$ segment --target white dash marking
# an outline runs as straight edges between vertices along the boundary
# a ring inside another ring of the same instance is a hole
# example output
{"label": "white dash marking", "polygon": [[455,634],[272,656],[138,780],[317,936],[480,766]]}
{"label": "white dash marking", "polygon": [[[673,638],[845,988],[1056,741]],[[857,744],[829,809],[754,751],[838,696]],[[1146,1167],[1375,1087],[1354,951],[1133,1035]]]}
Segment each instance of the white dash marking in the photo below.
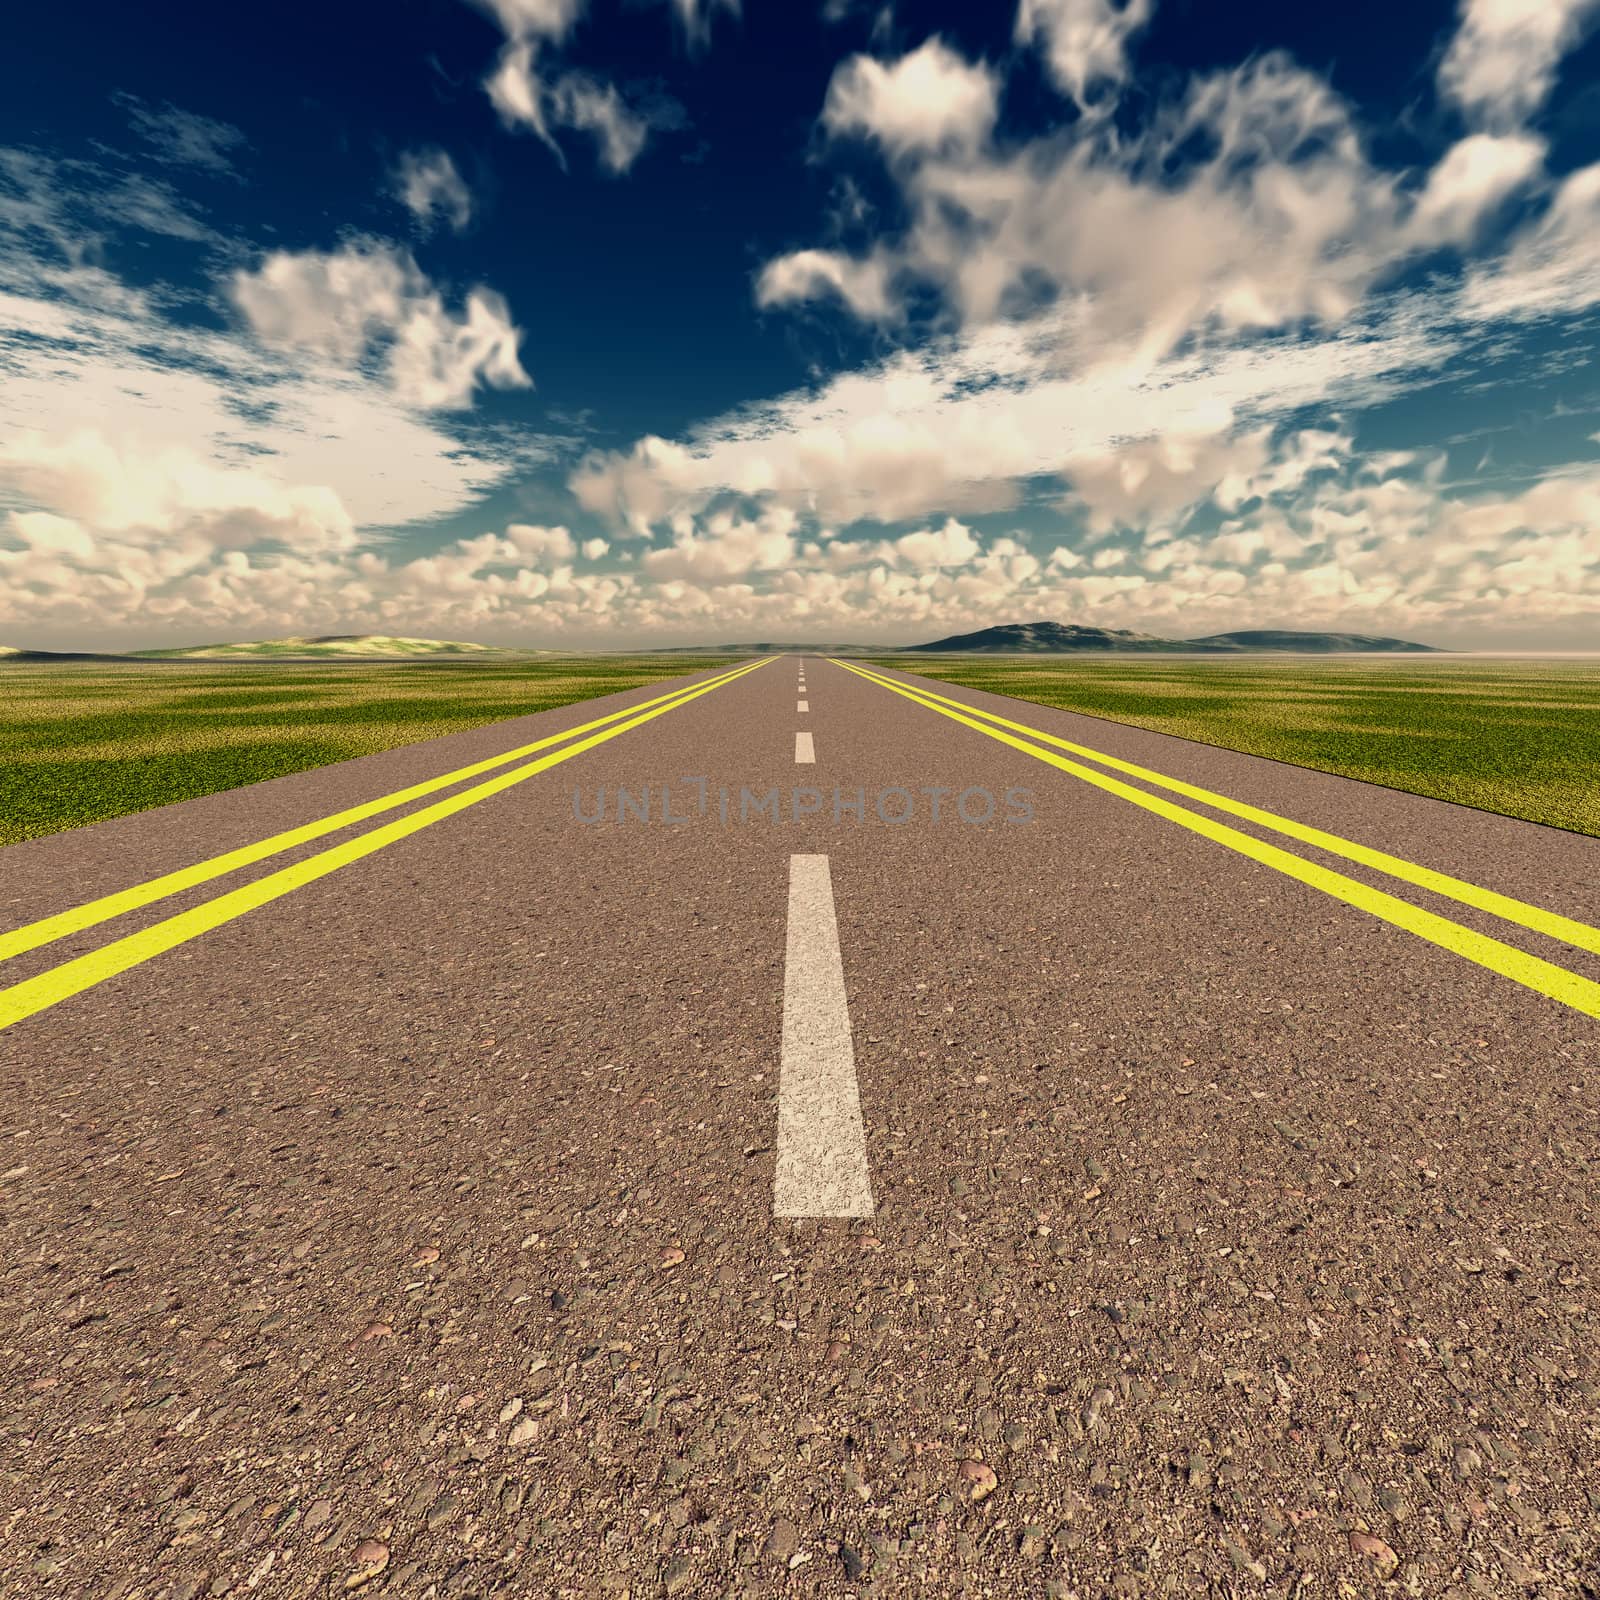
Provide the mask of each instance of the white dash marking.
{"label": "white dash marking", "polygon": [[809,710],[809,704],[807,700],[802,699],[797,702],[797,713],[807,713]]}
{"label": "white dash marking", "polygon": [[787,925],[774,1210],[778,1217],[870,1217],[874,1212],[828,856],[792,855]]}
{"label": "white dash marking", "polygon": [[813,734],[808,731],[795,733],[795,763],[800,764],[814,764],[815,760]]}

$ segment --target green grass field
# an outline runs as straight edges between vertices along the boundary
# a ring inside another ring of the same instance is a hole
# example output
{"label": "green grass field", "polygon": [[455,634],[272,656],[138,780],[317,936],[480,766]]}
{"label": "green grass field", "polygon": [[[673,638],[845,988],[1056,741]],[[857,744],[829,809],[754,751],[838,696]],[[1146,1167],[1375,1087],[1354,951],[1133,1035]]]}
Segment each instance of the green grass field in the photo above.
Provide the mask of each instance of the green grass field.
{"label": "green grass field", "polygon": [[1148,661],[965,657],[940,659],[883,656],[876,662],[935,680],[1070,710],[1600,837],[1600,661],[1516,660]]}
{"label": "green grass field", "polygon": [[495,664],[468,662],[296,664],[173,663],[0,663],[0,845],[447,734],[451,732],[674,678],[733,659],[721,657],[638,657],[536,659]]}

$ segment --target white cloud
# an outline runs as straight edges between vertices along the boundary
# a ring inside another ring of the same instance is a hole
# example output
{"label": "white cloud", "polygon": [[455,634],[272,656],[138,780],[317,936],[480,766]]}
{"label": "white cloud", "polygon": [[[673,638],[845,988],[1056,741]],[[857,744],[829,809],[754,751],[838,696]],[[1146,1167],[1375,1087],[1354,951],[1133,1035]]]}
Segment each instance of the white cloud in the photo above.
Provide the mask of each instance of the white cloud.
{"label": "white cloud", "polygon": [[1432,171],[1411,215],[1410,226],[1413,236],[1421,243],[1470,241],[1497,207],[1536,177],[1542,169],[1546,146],[1542,139],[1523,133],[1497,135],[1478,133],[1456,142]]}
{"label": "white cloud", "polygon": [[584,540],[581,547],[584,558],[591,561],[600,559],[608,553],[611,547],[609,541],[602,537],[597,536]]}
{"label": "white cloud", "polygon": [[509,40],[530,39],[559,42],[570,32],[585,8],[586,0],[473,0],[495,18]]}
{"label": "white cloud", "polygon": [[1270,425],[1241,430],[1167,431],[1145,439],[1113,442],[1068,458],[1061,469],[1072,490],[1066,504],[1083,506],[1091,535],[1106,535],[1120,528],[1136,529],[1147,536],[1168,529],[1197,506],[1209,500],[1230,511],[1251,500],[1276,496],[1295,489],[1312,473],[1339,468],[1349,457],[1351,438],[1328,430],[1300,430],[1275,443]]}
{"label": "white cloud", "polygon": [[128,309],[8,294],[0,287],[0,343],[8,344],[6,377],[0,385],[0,443],[30,432],[61,442],[90,424],[102,431],[124,455],[188,450],[221,467],[254,462],[285,484],[328,485],[361,526],[388,527],[450,515],[504,478],[508,463],[491,452],[440,430],[395,397],[387,385],[341,374],[314,374],[239,340],[175,327],[143,308]]}
{"label": "white cloud", "polygon": [[1463,291],[1463,306],[1471,314],[1486,320],[1505,318],[1526,319],[1582,311],[1600,302],[1600,163],[1573,172],[1564,179],[1546,211],[1522,229],[1499,260],[1473,269]]}
{"label": "white cloud", "polygon": [[503,122],[509,127],[520,125],[528,127],[564,161],[559,147],[550,135],[544,109],[545,87],[537,74],[535,46],[525,41],[511,40],[503,50],[492,73],[485,81],[485,88],[494,107]]}
{"label": "white cloud", "polygon": [[684,579],[699,582],[739,578],[753,572],[769,572],[789,565],[796,555],[793,534],[797,518],[784,508],[775,508],[754,519],[739,518],[730,513],[720,513],[708,518],[703,531],[686,522],[681,524],[670,546],[646,552],[642,559],[643,571],[656,580]]}
{"label": "white cloud", "polygon": [[935,37],[912,52],[888,64],[860,54],[840,64],[830,80],[821,122],[834,136],[857,132],[874,138],[892,155],[941,150],[972,150],[989,138],[997,113],[998,84],[990,68],[971,65]]}
{"label": "white cloud", "polygon": [[471,192],[448,153],[440,149],[405,151],[400,158],[393,176],[393,193],[411,213],[423,233],[430,231],[437,221],[444,220],[456,233],[464,230],[470,222],[473,209]]}
{"label": "white cloud", "polygon": [[643,151],[650,131],[650,122],[627,107],[614,85],[599,81],[586,74],[568,73],[552,83],[548,92],[551,119],[559,124],[590,133],[594,137],[602,165],[613,174],[625,173]]}
{"label": "white cloud", "polygon": [[885,556],[895,564],[919,573],[966,566],[979,554],[980,547],[970,528],[950,517],[940,529],[927,529],[909,533],[889,542],[882,548]]}
{"label": "white cloud", "polygon": [[355,542],[353,522],[336,492],[326,487],[287,484],[264,468],[218,465],[183,447],[141,448],[138,440],[119,447],[97,430],[84,428],[56,442],[36,433],[19,433],[0,440],[0,483],[28,502],[85,527],[138,543],[197,542],[220,550],[269,543],[306,551],[349,549]]}
{"label": "white cloud", "polygon": [[577,545],[571,533],[564,527],[551,527],[523,524],[510,524],[506,530],[505,541],[508,557],[513,554],[523,562],[546,567],[572,561],[577,553]]}
{"label": "white cloud", "polygon": [[[1335,469],[1351,445],[1339,432],[1303,430],[1291,455],[1272,443],[1279,420],[1302,406],[1364,405],[1435,380],[1444,361],[1481,341],[1493,316],[1541,314],[1600,302],[1600,168],[1571,176],[1495,267],[1474,267],[1462,294],[1446,284],[1401,292],[1388,287],[1401,267],[1442,246],[1475,247],[1499,207],[1542,184],[1544,141],[1520,130],[1468,134],[1420,182],[1372,165],[1350,108],[1324,80],[1271,53],[1235,69],[1192,79],[1179,96],[1157,103],[1142,131],[1092,117],[1015,148],[985,140],[954,153],[903,142],[893,168],[911,221],[861,254],[811,248],[770,260],[756,282],[761,306],[833,294],[858,316],[892,328],[910,299],[935,288],[957,333],[864,371],[699,429],[687,442],[645,441],[629,456],[591,462],[573,481],[588,506],[643,523],[726,492],[784,502],[825,518],[887,520],[994,509],[1011,503],[1029,476],[1062,479],[1099,536],[1121,526],[1168,530],[1208,497],[1232,508]],[[1027,11],[1029,37],[1047,28],[1080,24],[1101,16],[1095,7]],[[1116,11],[1116,28],[1136,26],[1145,10]]]}
{"label": "white cloud", "polygon": [[[289,492],[301,486],[333,493],[358,526],[389,528],[452,514],[506,476],[512,452],[479,429],[474,440],[442,429],[398,396],[388,379],[305,358],[302,349],[267,345],[195,323],[192,301],[157,280],[135,290],[101,263],[112,216],[102,197],[119,190],[116,174],[84,164],[0,149],[0,450],[24,435],[41,437],[52,450],[90,429],[126,462],[161,459],[183,452],[220,470],[248,466]],[[529,434],[515,448],[523,459],[538,459],[551,442]],[[347,325],[335,316],[325,326],[338,339]]]}
{"label": "white cloud", "polygon": [[1147,25],[1153,12],[1153,0],[1050,0],[1021,0],[1016,16],[1015,35],[1019,43],[1039,45],[1056,85],[1085,111],[1094,108],[1093,92],[1099,88],[1118,89],[1128,77],[1127,46],[1133,35]]}
{"label": "white cloud", "polygon": [[1459,27],[1439,66],[1440,92],[1457,103],[1469,118],[1497,127],[1512,128],[1526,120],[1541,106],[1553,88],[1558,61],[1580,40],[1597,9],[1597,0],[1462,0]]}
{"label": "white cloud", "polygon": [[[1132,340],[1149,356],[1159,356],[1192,332],[1215,327],[1228,334],[1280,327],[1308,317],[1332,324],[1350,313],[1394,256],[1402,209],[1395,181],[1368,163],[1349,109],[1324,83],[1277,53],[1195,81],[1179,100],[1163,106],[1142,135],[1124,136],[1095,120],[1068,137],[953,158],[926,157],[897,169],[911,223],[901,238],[881,241],[860,258],[807,250],[770,262],[757,283],[762,304],[837,290],[859,314],[884,320],[889,287],[933,286],[965,327],[1028,311],[1050,301],[1081,300],[1107,346]],[[1197,148],[1210,152],[1172,173],[1177,153]]]}
{"label": "white cloud", "polygon": [[424,407],[467,407],[479,383],[498,388],[528,387],[531,383],[518,358],[520,332],[512,323],[504,300],[492,290],[477,287],[468,294],[464,315],[451,315],[439,293],[408,254],[380,241],[345,245],[333,252],[272,252],[257,269],[236,271],[229,286],[230,296],[258,338],[273,346],[307,351],[350,368],[381,351],[390,381],[400,399]]}
{"label": "white cloud", "polygon": [[[593,136],[603,169],[615,175],[627,172],[642,153],[653,131],[682,125],[682,107],[658,94],[648,105],[628,105],[615,85],[588,72],[561,69],[550,62],[584,12],[586,0],[472,0],[499,20],[506,42],[483,86],[506,128],[525,128],[538,135],[565,169],[566,157],[552,130],[564,126]],[[738,13],[738,0],[672,0],[674,12],[692,46],[708,40],[711,14],[718,8]]]}
{"label": "white cloud", "polygon": [[[59,512],[17,512],[0,525],[0,624],[11,636],[90,629],[100,643],[119,631],[160,629],[165,638],[314,631],[428,632],[480,638],[603,644],[620,636],[689,639],[797,631],[886,641],[924,639],[1010,617],[1058,616],[1181,636],[1252,624],[1361,629],[1445,643],[1463,632],[1489,638],[1522,630],[1552,647],[1575,616],[1600,607],[1600,468],[1592,462],[1557,471],[1517,492],[1448,497],[1427,474],[1351,459],[1335,472],[1304,476],[1285,499],[1263,500],[1216,532],[1082,550],[1061,545],[1044,564],[1012,537],[980,541],[958,522],[871,544],[831,540],[797,550],[794,519],[771,511],[679,522],[670,545],[648,552],[642,573],[577,574],[569,530],[520,524],[458,540],[431,555],[397,563],[370,549],[230,547],[179,532],[159,541],[94,530]],[[1278,453],[1285,460],[1328,453],[1327,444],[1300,439]],[[173,500],[163,492],[152,502],[160,516],[171,515]]]}
{"label": "white cloud", "polygon": [[858,316],[866,320],[883,320],[895,315],[889,292],[889,262],[873,257],[858,261],[838,252],[807,248],[769,261],[759,275],[756,288],[757,303],[763,308],[817,298],[832,290]]}
{"label": "white cloud", "polygon": [[1107,527],[1137,514],[1163,514],[1202,497],[1223,478],[1266,470],[1264,445],[1232,438],[1312,404],[1356,404],[1384,397],[1401,381],[1413,382],[1458,350],[1458,336],[1430,321],[1419,302],[1401,298],[1359,324],[1336,332],[1202,350],[1157,361],[1094,359],[1073,311],[1023,324],[998,324],[889,358],[878,365],[709,423],[683,443],[648,437],[628,452],[591,458],[570,483],[582,506],[640,534],[679,511],[696,509],[723,494],[764,498],[832,523],[999,511],[1016,502],[1021,482],[1043,475],[1072,481]]}
{"label": "white cloud", "polygon": [[565,72],[546,80],[541,71],[535,47],[524,40],[508,43],[486,85],[491,101],[508,127],[523,126],[534,132],[565,166],[565,155],[550,129],[567,126],[593,135],[602,166],[613,175],[627,172],[643,151],[655,121],[625,103],[615,86],[586,73]]}

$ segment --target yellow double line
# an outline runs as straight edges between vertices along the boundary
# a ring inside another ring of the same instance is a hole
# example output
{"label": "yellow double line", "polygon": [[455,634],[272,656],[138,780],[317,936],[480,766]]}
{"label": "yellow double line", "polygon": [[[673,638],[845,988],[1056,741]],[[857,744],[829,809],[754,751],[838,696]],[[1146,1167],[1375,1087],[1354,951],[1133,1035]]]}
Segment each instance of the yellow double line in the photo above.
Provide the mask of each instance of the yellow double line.
{"label": "yellow double line", "polygon": [[1592,953],[1600,953],[1600,929],[1120,759],[873,670],[836,660],[833,664],[1174,823],[1588,1015],[1600,1017],[1600,984],[1223,823],[1058,754],[1064,751],[1275,832]]}
{"label": "yellow double line", "polygon": [[562,748],[309,857],[0,991],[0,1028],[4,1028],[266,904],[603,743],[755,671],[770,658],[763,659],[483,760],[43,919],[0,936],[1,962],[324,836],[556,745]]}

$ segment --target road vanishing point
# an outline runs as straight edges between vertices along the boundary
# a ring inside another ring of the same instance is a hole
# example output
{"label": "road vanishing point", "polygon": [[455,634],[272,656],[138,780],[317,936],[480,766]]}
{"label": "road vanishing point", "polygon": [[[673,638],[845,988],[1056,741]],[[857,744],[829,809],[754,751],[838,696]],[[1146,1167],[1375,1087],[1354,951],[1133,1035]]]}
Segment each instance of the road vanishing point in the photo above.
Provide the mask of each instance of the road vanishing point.
{"label": "road vanishing point", "polygon": [[1600,1592],[1597,1180],[1600,1176],[1600,840],[848,661],[782,655],[570,706],[24,843],[0,851],[0,1375],[0,1593],[176,1600],[225,1595],[614,1596],[1593,1596]]}

